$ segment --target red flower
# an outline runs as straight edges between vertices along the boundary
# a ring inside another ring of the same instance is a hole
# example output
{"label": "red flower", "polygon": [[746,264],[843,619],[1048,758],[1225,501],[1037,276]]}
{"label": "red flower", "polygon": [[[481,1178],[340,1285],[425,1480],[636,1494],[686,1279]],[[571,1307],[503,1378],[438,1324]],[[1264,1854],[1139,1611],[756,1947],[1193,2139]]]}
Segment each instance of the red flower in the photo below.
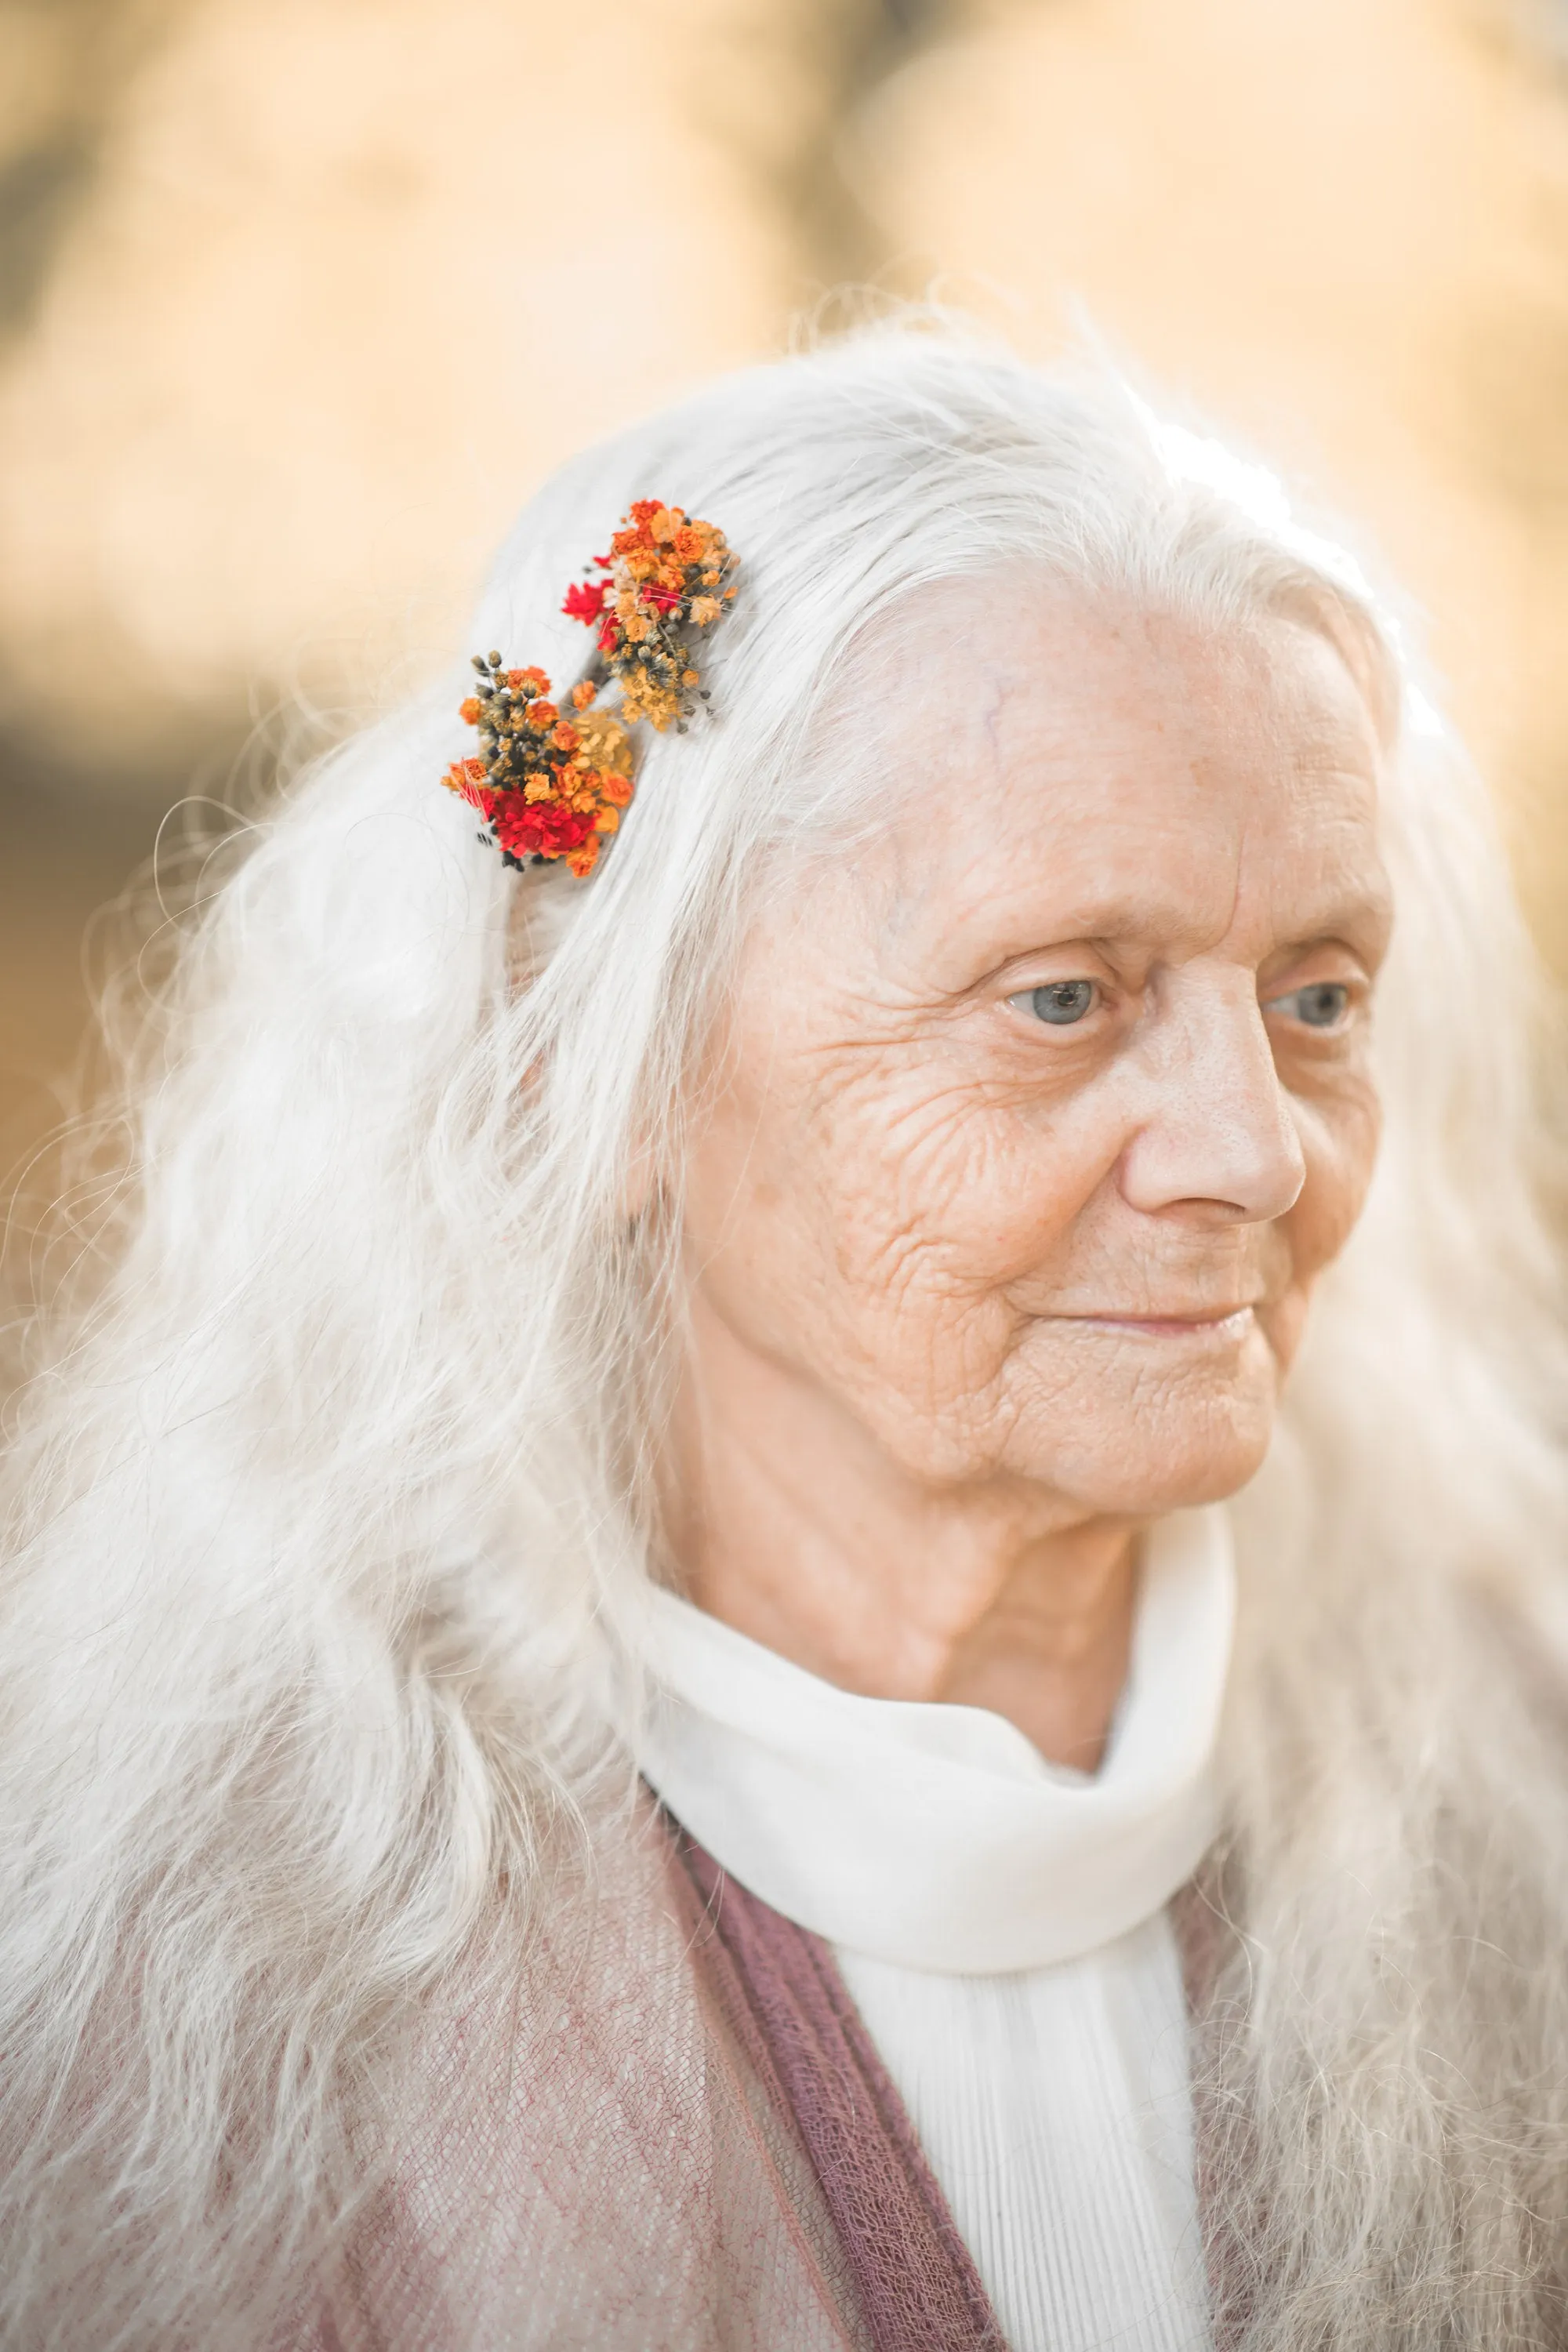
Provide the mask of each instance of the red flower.
{"label": "red flower", "polygon": [[602,622],[597,640],[599,649],[605,652],[615,652],[619,641],[619,625],[613,613],[606,613]]}
{"label": "red flower", "polygon": [[503,795],[494,814],[494,831],[501,848],[519,857],[538,854],[548,858],[559,857],[582,847],[593,830],[593,815],[574,810],[560,801],[526,803],[517,794]]}
{"label": "red flower", "polygon": [[600,618],[609,586],[606,582],[595,583],[578,583],[568,588],[562,608],[563,614],[589,625]]}
{"label": "red flower", "polygon": [[680,592],[651,585],[645,585],[640,593],[641,601],[661,612],[669,612],[681,602]]}

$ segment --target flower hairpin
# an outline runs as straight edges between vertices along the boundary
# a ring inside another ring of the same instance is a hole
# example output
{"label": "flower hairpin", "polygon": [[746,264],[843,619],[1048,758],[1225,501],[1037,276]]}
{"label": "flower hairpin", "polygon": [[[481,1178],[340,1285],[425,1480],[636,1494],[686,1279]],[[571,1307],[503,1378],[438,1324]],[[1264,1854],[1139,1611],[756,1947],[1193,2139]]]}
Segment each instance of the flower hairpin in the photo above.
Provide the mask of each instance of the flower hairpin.
{"label": "flower hairpin", "polygon": [[[737,593],[728,579],[736,561],[721,531],[654,499],[635,501],[612,540],[610,553],[592,562],[607,577],[570,586],[561,610],[596,630],[594,653],[584,676],[569,692],[567,712],[551,698],[551,681],[542,669],[506,667],[499,652],[472,657],[479,681],[459,713],[478,732],[480,754],[453,761],[442,781],[480,814],[507,866],[563,860],[578,877],[592,873],[605,839],[616,831],[635,791],[631,726],[645,719],[658,731],[682,731],[707,700],[692,647]],[[620,690],[613,709],[595,709],[602,687],[613,681]]]}

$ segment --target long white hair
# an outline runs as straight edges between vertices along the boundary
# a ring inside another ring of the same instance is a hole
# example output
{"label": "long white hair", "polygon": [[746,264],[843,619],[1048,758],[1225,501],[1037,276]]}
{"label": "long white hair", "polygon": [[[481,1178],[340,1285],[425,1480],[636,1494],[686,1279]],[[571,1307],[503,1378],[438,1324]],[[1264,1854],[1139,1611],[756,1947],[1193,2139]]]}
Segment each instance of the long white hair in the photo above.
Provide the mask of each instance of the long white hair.
{"label": "long white hair", "polygon": [[1019,566],[1232,627],[1289,610],[1342,646],[1394,750],[1385,823],[1399,921],[1379,1018],[1388,1138],[1366,1219],[1324,1290],[1272,1459],[1240,1504],[1244,1614],[1226,1738],[1230,1824],[1206,1895],[1224,1930],[1197,2042],[1219,2272],[1237,2284],[1232,2332],[1271,2348],[1552,2342],[1568,2251],[1568,1783],[1557,1731],[1566,1518],[1558,1271],[1538,1204],[1530,1050],[1535,982],[1482,797],[1356,572],[1212,444],[1165,425],[1110,377],[1047,376],[950,333],[893,324],[729,381],[571,463],[532,500],[500,557],[473,640],[571,680],[586,646],[559,598],[632,498],[655,492],[722,525],[743,561],[744,593],[711,649],[716,718],[649,744],[629,820],[594,879],[508,872],[437,779],[462,742],[459,675],[298,775],[255,822],[146,1018],[113,1110],[128,1140],[78,1307],[45,1320],[10,1454],[0,1664],[0,2333],[27,2347],[256,2347],[353,2177],[352,2087],[396,2060],[398,2016],[472,1949],[501,1885],[526,1916],[542,1835],[605,1763],[636,1670],[652,1536],[648,1471],[678,1312],[671,1276],[689,1076],[754,902],[789,847],[875,816],[823,721],[862,632],[928,582]]}

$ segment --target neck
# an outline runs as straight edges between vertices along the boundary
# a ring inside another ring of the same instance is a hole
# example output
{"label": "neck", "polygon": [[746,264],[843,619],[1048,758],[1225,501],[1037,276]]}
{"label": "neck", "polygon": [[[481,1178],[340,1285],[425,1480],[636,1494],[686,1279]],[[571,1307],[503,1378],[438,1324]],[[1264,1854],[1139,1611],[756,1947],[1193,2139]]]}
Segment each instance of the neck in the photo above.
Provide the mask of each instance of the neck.
{"label": "neck", "polygon": [[1000,1474],[964,1482],[929,1483],[901,1465],[819,1385],[748,1349],[697,1304],[691,1362],[673,1422],[664,1487],[668,1536],[689,1599],[750,1637],[839,1686],[868,1696],[983,1706],[1011,1719],[1048,1759],[1090,1771],[1099,1764],[1127,1670],[1135,1597],[1135,1526],[1089,1513],[1047,1487]]}

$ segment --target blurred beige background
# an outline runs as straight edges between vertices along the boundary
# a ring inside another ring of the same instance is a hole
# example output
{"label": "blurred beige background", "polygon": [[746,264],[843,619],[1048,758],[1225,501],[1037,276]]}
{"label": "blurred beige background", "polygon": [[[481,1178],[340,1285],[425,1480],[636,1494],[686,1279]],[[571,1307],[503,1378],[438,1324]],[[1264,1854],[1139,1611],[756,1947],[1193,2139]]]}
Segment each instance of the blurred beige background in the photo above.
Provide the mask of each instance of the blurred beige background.
{"label": "blurred beige background", "polygon": [[1568,968],[1568,0],[0,0],[0,1159],[41,1131],[84,1016],[82,925],[149,852],[160,814],[191,790],[223,797],[253,724],[303,695],[329,723],[374,704],[453,649],[486,555],[530,485],[569,446],[716,369],[778,350],[799,312],[847,280],[944,292],[1043,353],[1059,345],[1075,304],[1159,379],[1280,458],[1315,495],[1351,515],[1423,606],[1453,706],[1499,789],[1542,943]]}

